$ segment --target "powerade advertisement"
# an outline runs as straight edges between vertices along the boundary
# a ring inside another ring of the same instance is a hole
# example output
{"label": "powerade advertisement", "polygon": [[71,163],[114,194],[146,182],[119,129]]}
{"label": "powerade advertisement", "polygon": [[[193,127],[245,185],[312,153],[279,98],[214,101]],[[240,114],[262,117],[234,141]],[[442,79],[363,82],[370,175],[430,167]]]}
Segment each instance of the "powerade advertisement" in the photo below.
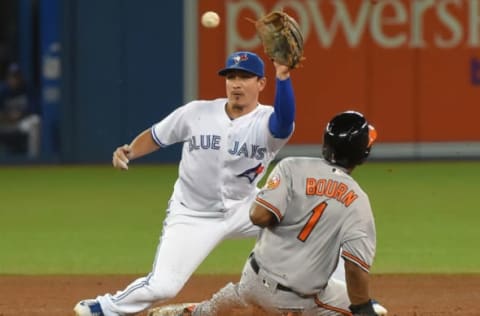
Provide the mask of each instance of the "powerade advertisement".
{"label": "powerade advertisement", "polygon": [[[478,133],[472,133],[472,126],[476,126],[480,112],[480,0],[345,0],[237,1],[209,0],[198,2],[198,14],[210,10],[218,12],[222,20],[218,28],[199,28],[199,98],[213,98],[224,93],[224,87],[215,70],[222,68],[226,55],[237,50],[251,50],[265,57],[261,43],[250,20],[255,20],[273,10],[284,10],[297,20],[304,34],[306,59],[301,67],[291,72],[297,100],[297,129],[290,143],[295,144],[319,143],[320,129],[333,114],[346,109],[354,109],[365,113],[380,131],[379,142],[471,142],[480,140]],[[266,60],[267,76],[270,80],[260,101],[266,104],[273,102],[274,74],[272,64]]]}

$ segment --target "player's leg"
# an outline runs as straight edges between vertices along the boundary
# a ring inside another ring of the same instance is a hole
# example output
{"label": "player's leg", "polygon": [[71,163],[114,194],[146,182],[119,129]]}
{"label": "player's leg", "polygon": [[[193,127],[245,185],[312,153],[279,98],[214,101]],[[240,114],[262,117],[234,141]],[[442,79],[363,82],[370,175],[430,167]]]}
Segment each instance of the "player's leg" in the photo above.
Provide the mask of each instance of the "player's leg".
{"label": "player's leg", "polygon": [[[255,282],[256,274],[255,276],[250,265],[249,260],[247,260],[243,270],[241,278],[238,283],[229,283],[217,292],[208,300],[203,301],[195,305],[193,309],[188,313],[184,313],[184,315],[203,316],[209,316],[226,315],[231,314],[232,310],[239,309],[253,308],[252,301],[247,302],[249,297],[256,297],[259,293],[255,292],[255,287],[251,282]],[[162,316],[164,315],[158,314],[158,316]]]}
{"label": "player's leg", "polygon": [[316,304],[317,302],[317,310],[314,315],[324,316],[331,315],[350,315],[349,307],[350,303],[348,296],[345,282],[330,278],[329,282],[325,288],[317,297]]}
{"label": "player's leg", "polygon": [[241,308],[245,308],[248,306],[239,295],[238,290],[238,283],[230,283],[225,286],[217,292],[208,300],[202,302],[196,305],[191,314],[191,315],[196,316],[202,316],[209,315],[207,316],[225,315],[233,309]]}
{"label": "player's leg", "polygon": [[173,203],[169,207],[170,212],[165,221],[162,235],[157,250],[152,271],[147,277],[137,279],[125,289],[113,295],[109,294],[97,297],[101,305],[103,312],[106,316],[112,316],[137,313],[148,308],[154,303],[159,302],[175,297],[199,265],[211,251],[223,238],[225,234],[222,224],[222,218],[202,218],[196,217],[185,208]]}
{"label": "player's leg", "polygon": [[[349,314],[349,308],[350,302],[347,291],[346,283],[342,281],[331,278],[328,283],[324,291],[318,295],[317,303],[319,312],[317,311],[315,315],[323,316],[330,315],[336,311],[338,311],[337,315],[349,315],[347,314],[342,314],[346,311]],[[378,302],[374,300],[373,307],[377,315],[382,316],[386,316],[388,313],[387,309]]]}
{"label": "player's leg", "polygon": [[[225,231],[224,239],[231,238],[240,238],[257,237],[261,229],[250,222],[249,215],[249,211],[252,198],[237,202],[224,214],[224,218],[220,226],[224,227]],[[221,311],[233,308],[241,308],[246,307],[245,303],[238,293],[238,284],[228,283],[208,300],[195,304],[195,312],[192,311],[193,315],[222,315]],[[162,316],[169,315],[181,306],[177,304],[173,304],[155,308],[149,310],[149,316]]]}

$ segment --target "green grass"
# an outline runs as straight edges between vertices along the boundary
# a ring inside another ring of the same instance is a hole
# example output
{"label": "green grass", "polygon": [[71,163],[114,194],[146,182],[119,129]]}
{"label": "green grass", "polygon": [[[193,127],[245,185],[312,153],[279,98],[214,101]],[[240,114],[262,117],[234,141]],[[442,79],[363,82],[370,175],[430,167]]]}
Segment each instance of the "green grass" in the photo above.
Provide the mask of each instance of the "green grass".
{"label": "green grass", "polygon": [[355,174],[365,189],[369,193],[377,224],[377,255],[373,271],[381,273],[480,273],[480,254],[473,250],[478,248],[477,244],[480,239],[480,231],[478,226],[480,218],[480,209],[477,202],[480,174],[480,162],[425,162],[423,163],[372,163],[360,168]]}
{"label": "green grass", "polygon": [[84,167],[10,168],[1,170],[2,177],[9,180],[3,182],[1,189],[2,195],[1,229],[3,237],[0,241],[0,248],[4,255],[0,263],[0,273],[134,273],[146,271],[150,268],[158,238],[161,230],[165,207],[176,175],[176,169],[168,166],[132,168],[129,172],[121,172],[107,166]]}
{"label": "green grass", "polygon": [[[167,203],[176,177],[177,167],[173,165],[135,165],[127,172],[120,172],[108,166],[16,167],[0,167],[0,274],[69,274],[100,273],[117,274],[144,273],[150,270],[161,229]],[[475,250],[480,239],[480,210],[477,203],[480,174],[480,162],[447,162],[399,163],[367,163],[353,173],[370,196],[377,224],[377,254],[373,272],[378,273],[480,273],[480,254]],[[215,249],[199,268],[196,273],[239,273],[253,244],[253,240],[235,240],[225,242]]]}

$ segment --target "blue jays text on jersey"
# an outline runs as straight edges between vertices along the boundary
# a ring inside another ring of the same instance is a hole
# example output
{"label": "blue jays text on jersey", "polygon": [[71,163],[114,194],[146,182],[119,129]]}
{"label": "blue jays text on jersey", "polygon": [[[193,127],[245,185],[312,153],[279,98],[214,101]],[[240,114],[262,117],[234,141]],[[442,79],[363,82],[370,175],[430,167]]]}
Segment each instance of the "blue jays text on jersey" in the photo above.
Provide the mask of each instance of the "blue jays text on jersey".
{"label": "blue jays text on jersey", "polygon": [[[254,144],[248,144],[245,142],[241,143],[238,141],[234,141],[231,148],[228,149],[228,153],[235,156],[240,156],[253,159],[260,160],[264,159],[267,148]],[[198,150],[202,149],[205,150],[211,149],[215,150],[219,150],[221,148],[220,144],[221,136],[217,135],[202,135],[194,136],[187,140],[189,147],[189,151]]]}

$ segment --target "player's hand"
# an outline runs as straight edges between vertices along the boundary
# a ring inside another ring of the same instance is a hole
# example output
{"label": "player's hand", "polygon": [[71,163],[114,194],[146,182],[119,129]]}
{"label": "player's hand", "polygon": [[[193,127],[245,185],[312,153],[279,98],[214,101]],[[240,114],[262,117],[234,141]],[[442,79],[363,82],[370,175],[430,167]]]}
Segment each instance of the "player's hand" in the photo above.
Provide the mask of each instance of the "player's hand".
{"label": "player's hand", "polygon": [[119,147],[114,151],[112,159],[112,163],[115,168],[123,170],[128,170],[129,157],[131,156],[131,146],[126,144],[120,147]]}
{"label": "player's hand", "polygon": [[285,80],[290,77],[290,69],[288,66],[280,64],[274,61],[273,63],[276,71],[276,77],[281,80]]}

